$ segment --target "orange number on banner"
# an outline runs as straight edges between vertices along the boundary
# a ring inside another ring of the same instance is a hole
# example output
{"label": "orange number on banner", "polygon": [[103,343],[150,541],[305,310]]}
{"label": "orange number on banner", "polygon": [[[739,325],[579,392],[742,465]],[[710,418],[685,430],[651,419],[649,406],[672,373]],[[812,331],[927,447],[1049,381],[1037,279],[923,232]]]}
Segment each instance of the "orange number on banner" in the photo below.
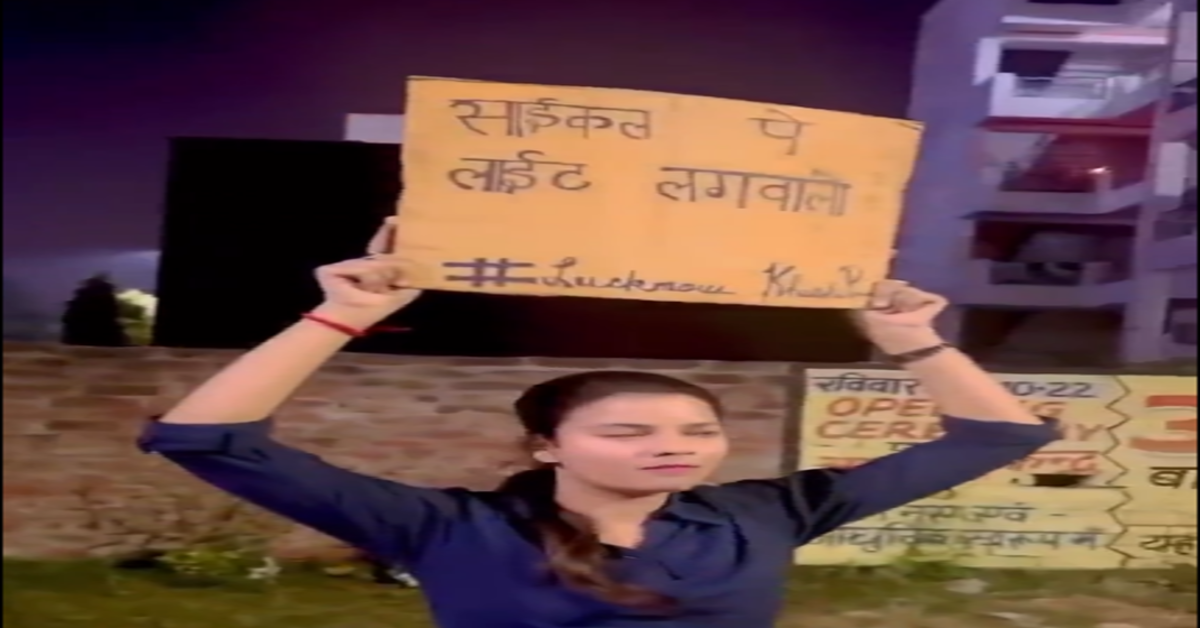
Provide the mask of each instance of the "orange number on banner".
{"label": "orange number on banner", "polygon": [[[1129,444],[1132,448],[1145,452],[1167,454],[1197,454],[1197,444],[1198,422],[1197,418],[1186,419],[1170,419],[1165,421],[1163,426],[1167,435],[1174,436],[1173,438],[1132,437]],[[1189,408],[1196,410],[1197,404],[1197,395],[1153,395],[1146,398],[1145,407],[1149,409],[1168,408]]]}

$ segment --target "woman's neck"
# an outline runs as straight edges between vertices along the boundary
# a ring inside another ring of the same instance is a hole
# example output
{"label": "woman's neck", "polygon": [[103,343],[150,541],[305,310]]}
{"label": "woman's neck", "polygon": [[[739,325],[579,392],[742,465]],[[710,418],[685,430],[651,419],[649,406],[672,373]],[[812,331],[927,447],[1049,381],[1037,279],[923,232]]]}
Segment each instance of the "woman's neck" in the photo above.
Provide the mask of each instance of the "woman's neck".
{"label": "woman's neck", "polygon": [[670,497],[670,493],[658,493],[631,496],[576,482],[560,475],[556,487],[555,500],[562,509],[582,516],[596,523],[640,523],[662,507]]}

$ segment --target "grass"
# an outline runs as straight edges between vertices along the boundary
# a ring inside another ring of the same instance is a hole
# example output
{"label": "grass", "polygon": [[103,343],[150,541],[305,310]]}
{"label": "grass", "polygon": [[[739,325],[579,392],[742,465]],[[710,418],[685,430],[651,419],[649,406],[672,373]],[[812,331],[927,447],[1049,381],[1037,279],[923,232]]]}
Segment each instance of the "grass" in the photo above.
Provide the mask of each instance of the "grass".
{"label": "grass", "polygon": [[[1196,571],[1194,567],[1168,572],[969,572],[955,568],[893,566],[881,568],[797,568],[791,582],[788,611],[779,628],[1012,628],[1031,618],[1044,628],[1092,628],[1106,622],[1149,628],[1179,628],[1196,625]],[[272,585],[185,588],[151,572],[118,571],[96,562],[29,562],[5,560],[3,624],[5,628],[347,628],[432,628],[418,592],[328,576],[313,570],[296,569]],[[988,583],[986,592],[975,594],[950,593],[945,580],[975,578]]]}

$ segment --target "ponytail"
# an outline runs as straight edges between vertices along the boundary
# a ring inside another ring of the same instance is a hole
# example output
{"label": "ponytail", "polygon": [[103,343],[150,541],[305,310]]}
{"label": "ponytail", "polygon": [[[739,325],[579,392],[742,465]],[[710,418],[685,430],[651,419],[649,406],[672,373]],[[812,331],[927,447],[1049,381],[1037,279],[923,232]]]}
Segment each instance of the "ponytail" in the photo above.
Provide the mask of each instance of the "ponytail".
{"label": "ponytail", "polygon": [[530,521],[543,546],[550,571],[569,587],[590,593],[600,599],[620,606],[663,609],[671,606],[673,600],[657,592],[616,580],[608,571],[609,553],[587,520],[579,515],[564,511],[558,506],[555,497],[556,473],[553,465],[544,465],[510,475],[498,490],[520,497],[530,508]]}

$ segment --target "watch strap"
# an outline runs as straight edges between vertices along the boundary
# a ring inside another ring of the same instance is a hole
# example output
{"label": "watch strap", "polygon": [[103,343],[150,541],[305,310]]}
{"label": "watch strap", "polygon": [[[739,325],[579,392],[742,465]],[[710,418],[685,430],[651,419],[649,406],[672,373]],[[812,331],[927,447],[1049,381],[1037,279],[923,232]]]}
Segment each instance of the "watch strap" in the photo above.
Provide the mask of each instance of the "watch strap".
{"label": "watch strap", "polygon": [[888,362],[898,365],[906,365],[925,360],[943,353],[948,350],[953,349],[954,345],[950,343],[942,343],[932,346],[898,354],[887,355]]}

